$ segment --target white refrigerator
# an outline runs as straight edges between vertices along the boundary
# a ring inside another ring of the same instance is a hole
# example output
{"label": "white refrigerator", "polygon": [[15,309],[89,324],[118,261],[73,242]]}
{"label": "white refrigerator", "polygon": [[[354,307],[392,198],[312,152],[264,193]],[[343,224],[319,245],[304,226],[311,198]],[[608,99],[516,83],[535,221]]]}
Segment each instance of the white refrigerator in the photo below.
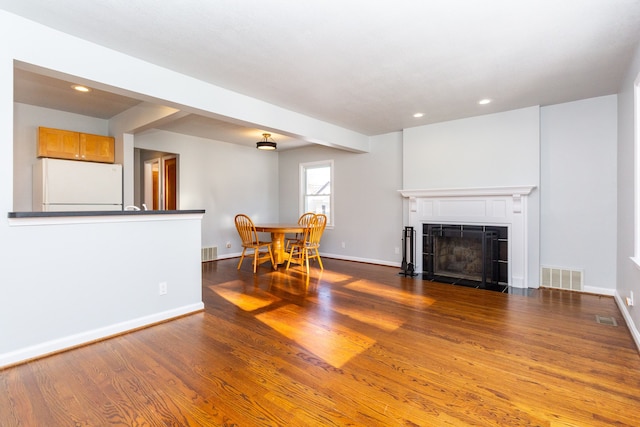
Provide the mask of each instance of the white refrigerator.
{"label": "white refrigerator", "polygon": [[105,211],[122,210],[122,165],[46,158],[40,158],[33,167],[33,211],[49,212],[54,211]]}

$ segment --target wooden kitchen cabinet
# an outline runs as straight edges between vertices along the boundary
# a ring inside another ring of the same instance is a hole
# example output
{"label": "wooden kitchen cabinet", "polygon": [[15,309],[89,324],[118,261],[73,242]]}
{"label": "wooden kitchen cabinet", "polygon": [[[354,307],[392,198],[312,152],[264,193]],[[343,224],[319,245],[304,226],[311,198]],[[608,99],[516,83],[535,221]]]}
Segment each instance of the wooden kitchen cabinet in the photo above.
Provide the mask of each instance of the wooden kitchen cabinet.
{"label": "wooden kitchen cabinet", "polygon": [[89,134],[65,130],[40,127],[39,130],[38,147],[37,152],[38,157],[46,157],[63,159],[109,163],[114,163],[115,159],[115,142],[113,137]]}
{"label": "wooden kitchen cabinet", "polygon": [[77,132],[40,127],[39,130],[37,157],[49,157],[67,159],[79,159],[79,133]]}
{"label": "wooden kitchen cabinet", "polygon": [[115,152],[114,148],[115,144],[113,137],[104,136],[80,133],[80,156],[81,160],[109,163],[113,163],[115,159]]}

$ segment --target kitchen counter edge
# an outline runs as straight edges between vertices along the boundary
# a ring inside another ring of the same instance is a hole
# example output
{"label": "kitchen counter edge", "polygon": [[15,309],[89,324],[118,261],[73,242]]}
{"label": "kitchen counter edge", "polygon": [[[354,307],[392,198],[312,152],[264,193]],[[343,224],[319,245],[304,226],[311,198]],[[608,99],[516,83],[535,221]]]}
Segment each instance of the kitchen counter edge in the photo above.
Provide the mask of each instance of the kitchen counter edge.
{"label": "kitchen counter edge", "polygon": [[70,217],[83,217],[126,216],[139,216],[189,214],[204,214],[205,210],[142,210],[138,211],[73,211],[51,212],[8,212],[8,218],[41,218]]}

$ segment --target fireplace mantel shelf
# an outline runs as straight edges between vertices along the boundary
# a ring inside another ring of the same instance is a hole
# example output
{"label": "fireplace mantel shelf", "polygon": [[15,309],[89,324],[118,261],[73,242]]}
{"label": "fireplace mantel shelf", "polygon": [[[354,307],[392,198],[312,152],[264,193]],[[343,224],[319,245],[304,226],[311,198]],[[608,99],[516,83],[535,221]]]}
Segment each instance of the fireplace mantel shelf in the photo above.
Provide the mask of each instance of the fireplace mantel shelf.
{"label": "fireplace mantel shelf", "polygon": [[497,187],[469,188],[452,188],[430,189],[406,190],[398,190],[404,198],[429,198],[452,197],[475,197],[498,196],[524,196],[529,195],[536,186],[530,185],[523,185],[521,186]]}

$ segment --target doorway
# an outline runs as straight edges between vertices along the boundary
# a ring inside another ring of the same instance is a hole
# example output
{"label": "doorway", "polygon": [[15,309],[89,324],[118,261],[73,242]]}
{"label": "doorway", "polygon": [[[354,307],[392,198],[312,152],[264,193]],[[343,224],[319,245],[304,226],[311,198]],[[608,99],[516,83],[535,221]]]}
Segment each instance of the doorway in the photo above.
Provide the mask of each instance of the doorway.
{"label": "doorway", "polygon": [[144,208],[151,210],[179,210],[178,163],[178,155],[173,153],[167,153],[145,150],[140,150],[140,162],[141,166],[140,183],[141,191],[139,204]]}

